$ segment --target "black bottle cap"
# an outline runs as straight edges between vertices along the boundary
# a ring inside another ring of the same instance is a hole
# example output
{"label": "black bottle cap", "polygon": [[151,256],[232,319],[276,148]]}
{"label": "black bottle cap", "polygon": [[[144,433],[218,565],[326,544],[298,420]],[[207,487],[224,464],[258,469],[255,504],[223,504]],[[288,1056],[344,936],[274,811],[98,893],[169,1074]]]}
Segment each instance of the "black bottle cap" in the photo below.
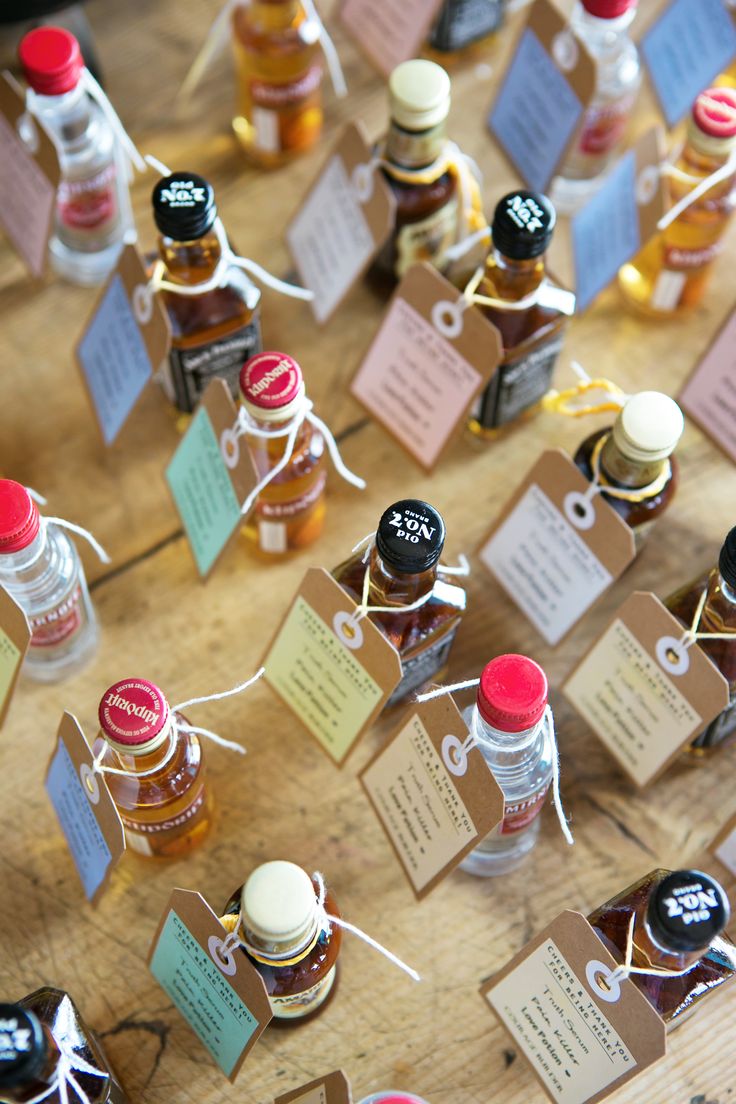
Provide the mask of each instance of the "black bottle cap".
{"label": "black bottle cap", "polygon": [[724,580],[730,588],[736,589],[736,526],[730,530],[726,537],[719,556],[719,572]]}
{"label": "black bottle cap", "polygon": [[653,890],[648,904],[647,920],[652,936],[659,946],[668,951],[683,953],[706,950],[712,940],[722,932],[728,922],[730,912],[728,900],[722,888],[714,879],[697,870],[680,870],[668,874]]}
{"label": "black bottle cap", "polygon": [[500,200],[495,209],[492,227],[492,241],[502,255],[517,260],[531,259],[544,253],[549,245],[556,222],[555,210],[546,196],[535,192],[521,190],[509,193]]}
{"label": "black bottle cap", "polygon": [[42,1072],[47,1056],[47,1044],[41,1023],[35,1015],[17,1004],[0,1003],[0,1088],[11,1088],[33,1081]]}
{"label": "black bottle cap", "polygon": [[391,567],[402,574],[415,574],[429,569],[437,563],[441,555],[445,538],[445,526],[442,517],[432,506],[420,500],[407,499],[399,501],[388,508],[381,517],[376,534],[376,548],[380,557]]}
{"label": "black bottle cap", "polygon": [[178,172],[160,180],[153,189],[152,200],[155,223],[161,234],[176,241],[192,241],[202,236],[211,228],[217,216],[213,187],[199,175],[186,172]]}

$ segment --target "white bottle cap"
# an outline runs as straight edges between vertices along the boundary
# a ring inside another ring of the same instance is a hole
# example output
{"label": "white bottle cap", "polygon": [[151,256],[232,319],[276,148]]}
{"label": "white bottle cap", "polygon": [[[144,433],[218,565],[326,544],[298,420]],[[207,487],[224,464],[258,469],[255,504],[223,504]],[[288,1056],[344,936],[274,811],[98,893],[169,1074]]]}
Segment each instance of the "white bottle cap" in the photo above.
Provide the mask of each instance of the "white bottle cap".
{"label": "white bottle cap", "polygon": [[666,459],[674,450],[684,430],[683,414],[675,401],[665,394],[654,391],[645,391],[634,395],[627,401],[613,426],[613,441],[620,452],[627,458],[636,462],[648,463]]}
{"label": "white bottle cap", "polygon": [[260,865],[249,876],[243,888],[241,903],[243,925],[261,940],[270,943],[292,943],[309,933],[313,925],[316,906],[316,897],[311,878],[302,868],[292,862],[277,860]]}
{"label": "white bottle cap", "polygon": [[437,125],[447,117],[450,105],[450,78],[442,67],[431,61],[422,59],[412,59],[397,66],[391,74],[389,81],[390,107],[391,117],[399,126],[411,131],[423,131]]}

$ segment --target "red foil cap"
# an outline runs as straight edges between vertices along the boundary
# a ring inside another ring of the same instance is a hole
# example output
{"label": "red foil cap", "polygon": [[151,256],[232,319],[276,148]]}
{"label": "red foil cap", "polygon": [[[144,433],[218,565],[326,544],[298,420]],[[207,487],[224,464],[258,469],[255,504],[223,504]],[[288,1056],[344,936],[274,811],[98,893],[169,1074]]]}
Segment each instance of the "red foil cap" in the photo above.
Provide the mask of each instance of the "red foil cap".
{"label": "red foil cap", "polygon": [[38,508],[25,487],[12,480],[0,479],[0,555],[20,551],[32,543],[39,531],[40,521]]}
{"label": "red foil cap", "polygon": [[245,363],[240,374],[240,390],[244,401],[256,407],[266,410],[273,410],[286,406],[296,399],[303,385],[302,369],[293,358],[281,352],[265,351],[254,356]]}
{"label": "red foil cap", "polygon": [[19,57],[27,80],[32,89],[40,95],[53,96],[69,92],[77,86],[84,64],[79,45],[73,34],[61,27],[41,26],[24,35],[19,47]]}
{"label": "red foil cap", "polygon": [[137,747],[151,741],[168,723],[170,713],[169,706],[161,690],[151,682],[141,679],[125,679],[114,684],[105,692],[99,707],[98,715],[102,733],[116,743],[131,747]]}
{"label": "red foil cap", "polygon": [[506,654],[493,659],[483,670],[478,688],[477,705],[482,718],[493,727],[506,732],[519,732],[531,728],[540,721],[544,713],[548,697],[548,685],[546,675],[540,666],[528,657],[516,654]]}
{"label": "red foil cap", "polygon": [[638,0],[582,0],[583,6],[587,12],[595,17],[603,19],[614,19],[621,16],[630,10],[636,7]]}
{"label": "red foil cap", "polygon": [[736,136],[736,90],[723,87],[715,87],[702,92],[697,98],[693,108],[692,117],[699,130],[709,136],[716,138],[731,138]]}

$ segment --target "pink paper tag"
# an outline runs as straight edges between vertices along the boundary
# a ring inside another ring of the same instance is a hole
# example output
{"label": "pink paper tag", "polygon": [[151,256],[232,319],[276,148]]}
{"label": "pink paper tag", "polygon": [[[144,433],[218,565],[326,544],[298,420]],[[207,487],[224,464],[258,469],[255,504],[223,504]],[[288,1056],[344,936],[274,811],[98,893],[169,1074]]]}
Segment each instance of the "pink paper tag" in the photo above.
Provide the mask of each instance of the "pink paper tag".
{"label": "pink paper tag", "polygon": [[732,461],[736,462],[736,309],[727,320],[686,384],[679,397],[680,403],[685,411],[700,427],[727,455]]}
{"label": "pink paper tag", "polygon": [[370,4],[362,0],[343,0],[340,11],[340,20],[369,60],[387,78],[394,68],[402,62],[417,56],[443,0],[374,0]]}

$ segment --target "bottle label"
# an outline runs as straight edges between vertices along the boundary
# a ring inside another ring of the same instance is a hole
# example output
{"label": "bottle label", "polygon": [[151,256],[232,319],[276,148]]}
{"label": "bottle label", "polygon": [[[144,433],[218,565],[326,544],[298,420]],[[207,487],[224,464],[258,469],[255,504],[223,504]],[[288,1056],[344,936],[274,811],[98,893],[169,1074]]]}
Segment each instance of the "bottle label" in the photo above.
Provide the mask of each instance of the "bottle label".
{"label": "bottle label", "polygon": [[311,508],[319,499],[324,491],[327,478],[326,472],[322,471],[318,473],[315,483],[301,495],[293,499],[276,502],[270,502],[259,498],[256,509],[256,513],[259,518],[282,521],[291,519]]}
{"label": "bottle label", "polygon": [[541,812],[545,802],[550,783],[548,782],[545,786],[530,797],[522,801],[513,803],[505,803],[504,818],[498,829],[498,834],[502,836],[510,835],[520,832],[529,827]]}
{"label": "bottle label", "polygon": [[72,229],[86,231],[97,229],[118,216],[118,203],[116,189],[116,169],[114,163],[111,162],[88,177],[77,179],[62,179],[59,184],[57,195],[57,212],[60,223]]}
{"label": "bottle label", "polygon": [[664,265],[668,270],[683,271],[699,269],[709,264],[723,251],[724,242],[718,241],[699,248],[687,248],[666,244],[664,251]]}
{"label": "bottle label", "polygon": [[436,640],[409,658],[402,658],[402,677],[399,684],[386,703],[387,708],[397,703],[430,680],[446,663],[460,623],[456,623]]}
{"label": "bottle label", "polygon": [[184,349],[172,348],[169,354],[169,365],[175,403],[180,410],[190,414],[198,403],[211,380],[216,377],[224,379],[235,399],[238,395],[239,376],[243,363],[262,349],[259,315],[257,311],[248,324],[232,333],[204,344]]}
{"label": "bottle label", "polygon": [[274,1017],[281,1019],[296,1019],[304,1016],[316,1010],[328,997],[336,978],[336,966],[333,966],[323,978],[315,985],[297,994],[286,996],[270,996],[269,998]]}
{"label": "bottle label", "polygon": [[[133,849],[140,852],[150,853],[152,849],[147,839],[160,833],[177,829],[205,811],[206,788],[203,781],[197,789],[195,794],[189,805],[173,817],[167,817],[158,821],[143,821],[129,817],[120,809],[120,816],[125,829],[126,840]],[[145,844],[145,849],[138,845],[136,841],[140,841]]]}
{"label": "bottle label", "polygon": [[82,627],[83,619],[81,610],[83,597],[81,584],[77,583],[70,594],[57,606],[45,613],[29,617],[32,634],[30,647],[41,648],[57,645],[71,636]]}
{"label": "bottle label", "polygon": [[479,397],[471,416],[484,428],[495,428],[514,421],[526,410],[538,403],[549,389],[554,368],[563,343],[563,335],[557,334],[526,354],[501,364],[485,390]]}
{"label": "bottle label", "polygon": [[430,37],[429,44],[435,49],[442,51],[452,51],[462,49],[496,30],[501,24],[503,17],[504,0],[445,0]]}
{"label": "bottle label", "polygon": [[401,279],[413,264],[427,261],[440,268],[446,252],[455,241],[457,233],[458,217],[458,202],[453,198],[436,212],[424,219],[403,226],[398,232],[396,239],[397,257],[395,267],[396,276]]}
{"label": "bottle label", "polygon": [[259,107],[275,111],[285,108],[295,106],[312,95],[319,88],[322,78],[322,68],[318,63],[308,69],[304,74],[295,80],[284,83],[272,83],[256,80],[250,81],[250,91],[253,104]]}
{"label": "bottle label", "polygon": [[636,95],[630,93],[613,102],[594,104],[586,111],[579,145],[582,153],[596,155],[609,153],[621,142],[636,99]]}

